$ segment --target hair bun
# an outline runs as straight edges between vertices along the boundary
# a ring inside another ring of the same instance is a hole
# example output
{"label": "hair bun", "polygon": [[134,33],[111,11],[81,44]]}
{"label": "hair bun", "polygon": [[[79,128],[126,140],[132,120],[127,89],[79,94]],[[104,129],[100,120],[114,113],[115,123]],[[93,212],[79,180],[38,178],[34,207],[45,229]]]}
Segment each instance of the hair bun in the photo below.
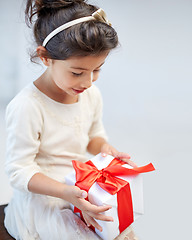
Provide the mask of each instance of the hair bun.
{"label": "hair bun", "polygon": [[76,3],[82,3],[86,1],[84,0],[27,0],[26,8],[25,12],[26,20],[27,25],[30,26],[31,23],[32,25],[32,18],[36,15],[39,17],[53,12],[54,10],[58,10],[62,8],[68,7]]}
{"label": "hair bun", "polygon": [[85,0],[54,0],[56,1],[52,0],[36,0],[35,3],[37,10],[37,11],[41,11],[43,9],[55,9],[67,7],[75,3],[85,2],[83,1]]}

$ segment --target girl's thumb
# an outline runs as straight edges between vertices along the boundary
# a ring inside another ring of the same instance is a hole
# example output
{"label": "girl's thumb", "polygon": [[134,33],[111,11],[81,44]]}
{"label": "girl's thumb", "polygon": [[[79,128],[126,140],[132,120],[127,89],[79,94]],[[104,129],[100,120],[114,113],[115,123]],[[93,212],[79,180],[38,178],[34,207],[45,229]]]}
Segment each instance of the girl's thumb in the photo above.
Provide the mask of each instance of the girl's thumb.
{"label": "girl's thumb", "polygon": [[77,194],[77,197],[84,198],[88,197],[87,196],[87,192],[83,190],[79,190]]}
{"label": "girl's thumb", "polygon": [[107,155],[107,153],[103,152],[101,152],[101,156],[104,157],[108,156]]}

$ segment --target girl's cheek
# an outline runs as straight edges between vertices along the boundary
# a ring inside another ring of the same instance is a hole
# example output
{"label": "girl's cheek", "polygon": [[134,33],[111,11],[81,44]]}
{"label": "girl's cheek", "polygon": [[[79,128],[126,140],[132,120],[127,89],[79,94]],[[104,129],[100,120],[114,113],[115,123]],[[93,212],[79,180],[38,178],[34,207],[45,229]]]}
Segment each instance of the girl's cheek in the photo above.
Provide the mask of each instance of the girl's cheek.
{"label": "girl's cheek", "polygon": [[61,79],[56,78],[58,79],[55,79],[55,84],[60,88],[62,88],[66,85],[64,79],[60,78]]}
{"label": "girl's cheek", "polygon": [[100,74],[96,74],[93,78],[92,82],[94,82],[98,79],[99,75]]}

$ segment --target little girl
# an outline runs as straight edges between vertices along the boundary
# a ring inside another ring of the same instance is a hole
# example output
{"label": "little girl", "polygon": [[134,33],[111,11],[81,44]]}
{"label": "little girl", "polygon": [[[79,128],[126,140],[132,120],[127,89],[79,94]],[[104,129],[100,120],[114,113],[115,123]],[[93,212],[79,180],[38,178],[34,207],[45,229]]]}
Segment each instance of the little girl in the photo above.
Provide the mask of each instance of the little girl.
{"label": "little girl", "polygon": [[[28,0],[25,13],[28,24],[32,24],[35,17],[33,29],[37,48],[32,58],[39,57],[46,67],[46,71],[37,79],[22,90],[9,104],[6,111],[7,143],[7,154],[5,168],[14,190],[13,197],[5,211],[5,226],[10,234],[16,239],[25,240],[68,240],[87,239],[92,240],[100,238],[88,227],[92,226],[102,231],[101,227],[96,220],[113,221],[112,217],[103,214],[111,206],[95,206],[85,200],[87,193],[75,186],[69,186],[65,184],[64,178],[72,169],[72,160],[87,161],[86,151],[94,155],[100,152],[104,155],[110,154],[127,162],[135,167],[128,154],[119,152],[107,143],[107,139],[102,122],[102,102],[99,90],[92,83],[98,79],[100,69],[109,53],[113,49],[118,45],[118,39],[117,34],[107,19],[103,10],[86,3],[82,0],[72,1],[57,0],[53,1],[47,0]],[[81,210],[86,224],[70,210],[69,203],[73,204]]]}

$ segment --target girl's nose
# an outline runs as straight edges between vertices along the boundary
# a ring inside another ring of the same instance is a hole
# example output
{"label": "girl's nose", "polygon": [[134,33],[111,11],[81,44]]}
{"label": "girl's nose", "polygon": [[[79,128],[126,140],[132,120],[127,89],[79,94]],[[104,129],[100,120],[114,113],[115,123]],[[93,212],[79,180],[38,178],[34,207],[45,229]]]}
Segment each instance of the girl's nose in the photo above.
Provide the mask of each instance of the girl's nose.
{"label": "girl's nose", "polygon": [[83,80],[83,84],[82,84],[84,88],[88,88],[92,86],[93,78],[93,72],[92,72],[86,77],[87,78]]}

